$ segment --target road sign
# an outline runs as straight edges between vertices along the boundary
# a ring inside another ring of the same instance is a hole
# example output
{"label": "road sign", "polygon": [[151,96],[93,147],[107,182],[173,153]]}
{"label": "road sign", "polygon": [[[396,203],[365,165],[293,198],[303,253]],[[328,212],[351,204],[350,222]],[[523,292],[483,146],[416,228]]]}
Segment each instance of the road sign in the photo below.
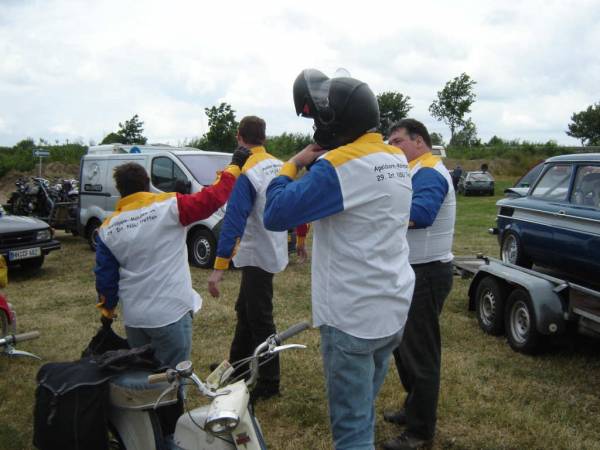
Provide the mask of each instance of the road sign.
{"label": "road sign", "polygon": [[43,157],[49,157],[50,153],[49,151],[41,149],[34,149],[33,152],[33,156],[36,157],[42,158]]}

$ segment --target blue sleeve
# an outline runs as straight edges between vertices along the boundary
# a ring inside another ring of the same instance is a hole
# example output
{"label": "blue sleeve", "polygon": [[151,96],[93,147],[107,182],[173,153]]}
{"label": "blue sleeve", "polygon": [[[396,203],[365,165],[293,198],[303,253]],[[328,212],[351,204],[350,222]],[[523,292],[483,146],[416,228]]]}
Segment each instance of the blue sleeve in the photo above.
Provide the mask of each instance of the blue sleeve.
{"label": "blue sleeve", "polygon": [[94,270],[96,277],[96,289],[99,295],[105,299],[104,304],[105,308],[111,310],[115,308],[119,300],[118,294],[120,277],[119,272],[120,265],[110,250],[99,236],[97,237],[96,258],[96,265]]}
{"label": "blue sleeve", "polygon": [[432,225],[447,194],[449,188],[448,183],[444,177],[436,170],[432,168],[421,168],[412,179],[412,186],[413,190],[410,219],[414,224],[413,228],[425,228]]}
{"label": "blue sleeve", "polygon": [[217,251],[217,257],[224,258],[230,258],[235,247],[237,239],[242,237],[246,226],[247,219],[251,212],[255,201],[256,191],[254,187],[246,175],[242,174],[238,178],[228,201],[222,227],[220,233]]}
{"label": "blue sleeve", "polygon": [[266,204],[264,212],[264,226],[271,231],[284,231],[302,224],[314,221],[343,211],[344,207],[342,194],[337,173],[329,161],[321,159],[301,178],[295,181],[286,176],[279,176],[273,179],[268,187],[266,197]]}

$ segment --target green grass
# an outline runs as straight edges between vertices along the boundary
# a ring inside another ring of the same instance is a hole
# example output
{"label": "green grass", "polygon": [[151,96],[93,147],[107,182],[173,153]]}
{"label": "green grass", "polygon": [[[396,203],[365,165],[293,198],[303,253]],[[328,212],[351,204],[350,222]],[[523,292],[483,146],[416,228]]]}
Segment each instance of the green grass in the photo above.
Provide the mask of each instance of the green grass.
{"label": "green grass", "polygon": [[[600,448],[600,362],[596,344],[579,341],[558,346],[536,358],[514,353],[503,339],[482,334],[473,313],[467,311],[467,281],[456,278],[454,288],[446,303],[442,317],[443,361],[438,430],[434,448],[473,449],[545,449]],[[63,249],[50,255],[38,276],[27,276],[14,270],[6,294],[17,309],[20,331],[39,329],[43,336],[20,347],[43,356],[44,362],[76,359],[98,327],[98,314],[94,306],[93,256],[82,239],[60,234]],[[331,445],[317,331],[312,329],[293,340],[309,345],[307,350],[282,354],[282,398],[258,404],[257,411],[269,448],[286,450],[329,449]],[[229,272],[224,282],[221,300],[210,299],[206,287],[208,271],[192,269],[194,285],[204,298],[203,310],[194,320],[193,362],[200,377],[206,377],[209,363],[224,359],[227,355],[235,323],[234,304],[240,280],[240,272]],[[32,449],[32,413],[36,373],[42,363],[28,359],[12,360],[0,357],[0,450]],[[497,184],[497,197],[459,197],[455,245],[456,255],[483,253],[498,255],[496,238],[486,232],[495,220],[495,203],[511,180],[501,180]],[[292,263],[285,272],[275,277],[275,316],[279,330],[310,317],[309,266]],[[381,411],[401,405],[404,395],[395,371],[391,368],[377,403],[377,443],[394,436],[399,430],[381,420]],[[192,405],[203,403],[203,399],[190,394]]]}

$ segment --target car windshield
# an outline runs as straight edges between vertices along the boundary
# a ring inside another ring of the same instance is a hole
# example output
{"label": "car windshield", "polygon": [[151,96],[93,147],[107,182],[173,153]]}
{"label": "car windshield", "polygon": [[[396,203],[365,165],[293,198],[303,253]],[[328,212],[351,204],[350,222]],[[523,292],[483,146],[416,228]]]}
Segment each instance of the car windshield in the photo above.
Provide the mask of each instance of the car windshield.
{"label": "car windshield", "polygon": [[523,177],[518,180],[514,187],[522,187],[524,188],[532,186],[536,180],[544,167],[544,163],[540,162],[526,173]]}
{"label": "car windshield", "polygon": [[472,172],[471,174],[470,172],[468,177],[469,181],[484,181],[488,182],[493,180],[492,176],[490,174],[481,172],[482,173],[476,173]]}
{"label": "car windshield", "polygon": [[177,156],[200,184],[204,186],[210,185],[215,181],[217,172],[223,170],[229,163],[231,159],[230,155],[225,155],[205,153],[200,153],[197,155],[177,155]]}

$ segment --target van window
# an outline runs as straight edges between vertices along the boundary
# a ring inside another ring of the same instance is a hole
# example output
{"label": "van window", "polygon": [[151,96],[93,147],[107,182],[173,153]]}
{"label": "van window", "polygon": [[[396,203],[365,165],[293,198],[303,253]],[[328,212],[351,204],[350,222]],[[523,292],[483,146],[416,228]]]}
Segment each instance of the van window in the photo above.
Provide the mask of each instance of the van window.
{"label": "van window", "polygon": [[562,201],[566,200],[573,166],[564,164],[558,164],[552,166],[544,173],[532,192],[531,196],[540,199],[554,201]]}
{"label": "van window", "polygon": [[188,179],[181,169],[168,157],[158,157],[153,159],[151,170],[151,179],[152,183],[156,188],[166,192],[172,192],[176,191],[177,181],[187,183]]}
{"label": "van window", "polygon": [[229,163],[232,155],[216,155],[199,154],[197,155],[177,155],[177,156],[200,184],[204,186],[211,185],[215,180],[218,172],[224,170]]}

